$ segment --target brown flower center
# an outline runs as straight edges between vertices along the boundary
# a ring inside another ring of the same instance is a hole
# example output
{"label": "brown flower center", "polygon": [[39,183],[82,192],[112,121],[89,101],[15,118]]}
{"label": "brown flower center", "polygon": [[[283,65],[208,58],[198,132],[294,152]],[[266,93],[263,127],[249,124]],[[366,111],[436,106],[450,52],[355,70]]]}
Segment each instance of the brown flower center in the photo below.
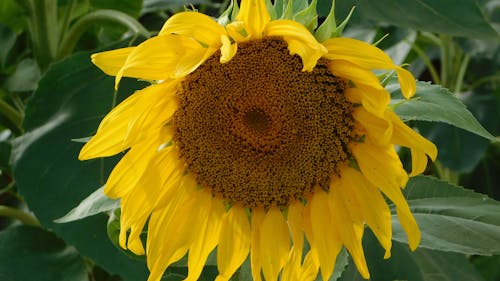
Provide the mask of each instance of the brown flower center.
{"label": "brown flower center", "polygon": [[347,85],[346,81],[331,74],[327,68],[327,60],[321,59],[311,73],[302,71],[301,57],[290,55],[285,41],[275,36],[239,44],[237,54],[228,63],[220,64],[220,54],[215,54],[183,81],[179,96],[179,107],[174,116],[174,142],[179,148],[181,157],[185,162],[189,171],[203,187],[211,189],[213,194],[222,197],[231,203],[241,203],[250,208],[274,205],[285,207],[293,200],[300,199],[313,192],[315,185],[327,189],[331,176],[338,175],[339,164],[347,160],[351,154],[347,144],[356,138],[353,127],[352,104],[347,101],[343,93]]}

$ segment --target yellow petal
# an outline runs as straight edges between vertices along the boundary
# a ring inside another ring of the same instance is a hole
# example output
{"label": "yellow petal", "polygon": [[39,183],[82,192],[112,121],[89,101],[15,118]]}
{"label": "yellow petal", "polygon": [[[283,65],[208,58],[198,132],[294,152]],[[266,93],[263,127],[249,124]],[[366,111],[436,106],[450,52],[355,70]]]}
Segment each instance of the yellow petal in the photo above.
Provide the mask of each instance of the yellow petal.
{"label": "yellow petal", "polygon": [[379,80],[370,70],[363,68],[349,61],[345,60],[336,60],[329,62],[328,67],[331,73],[337,76],[347,79],[351,81],[356,85],[362,85],[370,87],[377,90],[383,90]]}
{"label": "yellow petal", "polygon": [[380,188],[381,186],[393,188],[397,189],[404,186],[408,178],[396,153],[392,146],[377,146],[366,141],[365,142],[351,145],[350,147],[356,159],[360,169],[363,174],[371,183]]}
{"label": "yellow petal", "polygon": [[225,63],[229,61],[233,58],[237,51],[237,43],[231,43],[227,35],[222,35],[221,38],[222,45],[220,49],[221,53],[220,61],[221,63]]}
{"label": "yellow petal", "polygon": [[316,280],[319,268],[318,264],[315,261],[311,252],[310,252],[308,253],[307,253],[304,259],[303,265],[302,265],[300,273],[300,277],[295,280],[299,281],[311,281]]}
{"label": "yellow petal", "polygon": [[412,158],[412,171],[411,176],[413,176],[421,173],[425,170],[427,162],[427,158],[425,157],[424,153],[430,157],[432,161],[435,161],[438,152],[436,146],[431,142],[426,139],[413,130],[401,121],[399,117],[393,112],[388,109],[386,113],[392,122],[394,127],[394,130],[392,138],[392,142],[399,145],[411,148]]}
{"label": "yellow petal", "polygon": [[107,196],[113,199],[121,197],[130,192],[133,187],[135,187],[139,180],[143,175],[148,164],[155,155],[160,144],[166,140],[160,137],[160,134],[157,134],[136,144],[124,155],[112,171],[106,183],[104,191]]}
{"label": "yellow petal", "polygon": [[209,16],[201,13],[188,11],[184,12],[176,13],[167,20],[160,31],[159,35],[161,36],[175,34],[194,39],[199,42],[201,42],[205,45],[216,49],[220,47],[221,43],[220,39],[222,35],[226,35],[225,29]]}
{"label": "yellow petal", "polygon": [[240,21],[235,21],[226,25],[226,30],[230,38],[231,38],[236,42],[243,42],[248,40],[247,35],[245,30],[245,26],[244,22]]}
{"label": "yellow petal", "polygon": [[219,245],[217,251],[217,265],[219,272],[216,281],[229,280],[235,272],[245,260],[248,255],[250,247],[250,226],[247,215],[244,208],[240,206],[232,206],[231,208],[225,216],[223,220],[219,241]]}
{"label": "yellow petal", "polygon": [[199,234],[194,238],[194,242],[189,251],[188,262],[188,275],[185,281],[197,281],[204,267],[209,254],[211,253],[218,243],[219,239],[221,220],[225,211],[223,205],[213,199],[211,194],[206,191],[200,191],[196,192],[197,200],[196,206],[201,210],[199,220],[201,225]]}
{"label": "yellow petal", "polygon": [[341,240],[348,250],[362,277],[368,279],[370,275],[369,274],[366,262],[362,245],[362,239],[364,227],[362,223],[354,221],[344,202],[342,197],[339,193],[339,188],[333,188],[328,195],[329,203],[332,219]]}
{"label": "yellow petal", "polygon": [[418,246],[420,242],[421,238],[421,234],[418,226],[408,206],[407,202],[406,202],[403,197],[404,203],[398,204],[396,209],[399,220],[408,238],[408,242],[411,250],[414,251]]}
{"label": "yellow petal", "polygon": [[[116,75],[115,84],[116,89],[122,77],[130,77],[148,80],[164,80],[168,78],[176,78],[185,76],[193,71],[210,56],[215,52],[216,48],[206,48],[194,39],[179,35],[166,34],[166,35],[153,37],[145,41],[136,47],[128,56],[123,66]],[[218,40],[220,40],[220,36],[217,36]]]}
{"label": "yellow petal", "polygon": [[[166,151],[157,152],[153,157],[147,167],[148,173],[142,176],[137,182],[141,184],[135,184],[130,192],[121,198],[121,202],[122,210],[120,218],[121,225],[120,232],[120,243],[123,248],[127,248],[125,245],[125,239],[126,233],[130,228],[134,229],[142,229],[146,220],[155,209],[159,209],[158,204],[161,201],[167,202],[159,207],[162,208],[170,203],[175,196],[175,192],[180,182],[183,170],[178,168],[180,162],[175,156],[175,151]],[[175,177],[171,177],[172,181],[162,185],[161,174],[169,174],[175,174]],[[134,242],[130,238],[129,243]]]}
{"label": "yellow petal", "polygon": [[[164,208],[154,211],[150,218],[148,229],[147,252],[148,259],[147,263],[150,270],[150,275],[147,281],[159,281],[167,267],[174,262],[182,258],[187,252],[197,232],[198,228],[192,227],[198,223],[197,213],[200,209],[193,203],[197,202],[191,198],[184,192],[182,188],[179,188],[174,200],[171,201],[169,205]],[[168,243],[164,240],[168,236]],[[186,217],[190,218],[188,221]]]}
{"label": "yellow petal", "polygon": [[131,146],[147,137],[151,137],[151,131],[155,134],[160,131],[160,128],[171,118],[177,107],[174,97],[178,84],[178,80],[150,86],[142,90],[136,92],[121,103],[105,116],[98,128],[96,135],[87,142],[80,152],[79,159],[84,160],[99,157],[111,156],[127,149]]}
{"label": "yellow petal", "polygon": [[379,145],[384,145],[388,144],[392,136],[393,128],[392,123],[384,118],[377,117],[376,115],[372,114],[366,110],[362,107],[358,107],[354,109],[353,114],[354,119],[362,125],[367,134],[371,141]]}
{"label": "yellow petal", "polygon": [[264,0],[243,0],[240,5],[240,9],[236,19],[243,22],[247,33],[249,38],[257,39],[262,38],[262,34],[266,26],[270,21],[270,15],[268,11]]}
{"label": "yellow petal", "polygon": [[[369,183],[361,173],[349,167],[345,167],[342,171],[341,178],[339,182],[338,191],[342,197],[348,210],[352,214],[359,213],[361,222],[365,221],[368,226],[370,227],[381,244],[386,251],[385,259],[389,257],[392,244],[392,232],[391,215],[390,210],[385,200],[379,191],[370,183]],[[330,186],[330,189],[335,188]]]}
{"label": "yellow petal", "polygon": [[266,28],[265,33],[268,36],[281,36],[288,44],[288,49],[291,55],[297,54],[301,57],[303,64],[303,71],[312,71],[318,61],[327,51],[325,47],[317,41],[313,35],[302,25],[294,21],[286,20],[276,20],[269,23]]}
{"label": "yellow petal", "polygon": [[347,38],[332,38],[322,43],[328,49],[328,53],[325,57],[332,60],[344,60],[349,61],[362,67],[368,69],[395,69],[398,75],[398,80],[402,89],[403,95],[408,98],[414,95],[416,88],[416,82],[412,74],[406,70],[394,64],[390,58],[390,57],[377,47],[355,39]]}
{"label": "yellow petal", "polygon": [[317,253],[318,259],[321,269],[321,273],[323,280],[328,280],[333,271],[337,256],[341,249],[342,245],[341,237],[338,236],[339,230],[344,228],[346,226],[334,222],[329,206],[328,196],[323,190],[317,190],[313,195],[311,200],[306,207],[310,204],[310,218],[312,229],[313,242],[308,238],[309,242],[311,242],[311,249]]}
{"label": "yellow petal", "polygon": [[123,66],[126,60],[129,55],[136,47],[128,47],[114,50],[97,53],[91,55],[91,59],[94,64],[99,67],[102,71],[111,76],[115,76]]}
{"label": "yellow petal", "polygon": [[410,174],[410,178],[411,177],[415,176],[424,172],[427,166],[428,159],[427,158],[426,154],[421,152],[421,151],[412,148],[410,149],[412,160],[412,170]]}
{"label": "yellow petal", "polygon": [[288,214],[287,218],[291,233],[292,237],[294,251],[298,252],[300,257],[302,255],[302,251],[304,243],[304,236],[302,228],[303,212],[304,207],[301,201],[292,202],[288,208]]}
{"label": "yellow petal", "polygon": [[261,269],[262,265],[261,256],[261,226],[265,215],[265,211],[261,208],[256,208],[252,210],[251,239],[251,264],[252,276],[254,281],[261,281]]}
{"label": "yellow petal", "polygon": [[289,233],[287,224],[280,210],[275,207],[271,207],[267,212],[262,222],[260,236],[262,270],[266,281],[277,281],[279,273],[288,260],[290,248]]}

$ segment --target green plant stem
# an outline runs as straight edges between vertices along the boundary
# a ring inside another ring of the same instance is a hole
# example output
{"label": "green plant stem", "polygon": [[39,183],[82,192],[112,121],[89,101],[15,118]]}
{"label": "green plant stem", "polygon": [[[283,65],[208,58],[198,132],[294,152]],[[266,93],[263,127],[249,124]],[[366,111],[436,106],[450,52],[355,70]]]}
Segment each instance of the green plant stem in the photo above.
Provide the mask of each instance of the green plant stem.
{"label": "green plant stem", "polygon": [[90,13],[82,17],[75,23],[62,40],[62,41],[57,58],[60,59],[65,57],[71,54],[78,41],[84,32],[90,27],[96,24],[99,24],[107,22],[112,22],[120,24],[128,28],[134,32],[142,35],[147,38],[149,38],[150,34],[139,22],[130,16],[120,11],[113,10],[101,9]]}
{"label": "green plant stem", "polygon": [[73,11],[76,6],[77,1],[75,0],[70,0],[67,5],[64,15],[60,37],[60,40],[65,37],[65,35],[69,28],[69,25]]}
{"label": "green plant stem", "polygon": [[22,127],[21,125],[23,117],[21,113],[20,113],[10,105],[6,102],[4,100],[0,99],[0,115],[4,116],[6,118],[21,131],[22,131]]}
{"label": "green plant stem", "polygon": [[40,226],[40,224],[38,220],[33,216],[21,210],[14,208],[6,206],[0,205],[0,216],[16,219],[27,225],[34,226]]}
{"label": "green plant stem", "polygon": [[437,71],[430,59],[425,53],[417,44],[413,44],[412,48],[423,61],[425,65],[426,65],[435,84],[441,84],[441,80]]}
{"label": "green plant stem", "polygon": [[23,5],[28,8],[29,19],[28,24],[33,45],[34,54],[39,66],[42,71],[46,70],[55,57],[58,45],[59,34],[57,20],[57,0],[24,0]]}
{"label": "green plant stem", "polygon": [[470,56],[469,54],[465,54],[461,62],[458,73],[456,76],[455,86],[454,87],[454,91],[456,94],[460,92],[461,92],[462,87],[465,74],[470,60]]}

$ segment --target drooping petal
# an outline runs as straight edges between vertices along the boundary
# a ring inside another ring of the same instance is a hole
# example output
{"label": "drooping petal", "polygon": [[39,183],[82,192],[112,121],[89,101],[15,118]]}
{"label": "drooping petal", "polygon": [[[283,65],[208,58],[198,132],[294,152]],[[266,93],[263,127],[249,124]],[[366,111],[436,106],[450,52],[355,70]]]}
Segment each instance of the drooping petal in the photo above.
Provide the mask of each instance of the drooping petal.
{"label": "drooping petal", "polygon": [[195,195],[198,196],[196,205],[201,210],[199,221],[201,225],[199,235],[195,237],[194,242],[189,251],[188,262],[188,277],[183,281],[197,281],[204,267],[209,254],[211,253],[218,243],[219,239],[221,222],[223,215],[225,212],[223,204],[216,199],[214,200],[209,192],[201,191]]}
{"label": "drooping petal", "polygon": [[413,176],[421,173],[425,170],[427,163],[427,159],[424,154],[426,154],[430,157],[432,161],[435,161],[437,154],[437,149],[435,145],[431,142],[423,137],[419,134],[414,131],[400,120],[400,118],[393,112],[388,109],[386,113],[389,118],[393,122],[394,130],[392,138],[392,142],[399,145],[411,148],[412,160],[412,171],[411,176]]}
{"label": "drooping petal", "polygon": [[402,193],[400,188],[389,186],[377,186],[377,188],[383,192],[396,206],[396,211],[400,222],[402,226],[408,237],[409,245],[412,250],[415,250],[420,242],[421,234],[417,224],[412,214],[407,202]]}
{"label": "drooping petal", "polygon": [[402,89],[403,95],[408,98],[414,95],[416,88],[416,82],[412,74],[406,70],[394,64],[388,55],[378,48],[365,42],[349,38],[332,38],[322,43],[329,50],[325,57],[331,60],[346,60],[366,69],[395,69],[398,75],[398,80]]}
{"label": "drooping petal", "polygon": [[104,157],[114,155],[127,149],[131,146],[145,138],[150,137],[148,132],[155,132],[165,125],[166,121],[171,118],[177,107],[174,96],[178,86],[178,81],[171,81],[150,86],[142,90],[136,92],[121,103],[105,116],[98,128],[96,135],[87,142],[80,152],[79,159],[84,160],[99,157]]}
{"label": "drooping petal", "polygon": [[[146,220],[155,209],[160,209],[169,204],[175,196],[174,195],[176,189],[181,182],[181,178],[183,170],[179,168],[180,161],[175,157],[176,153],[172,150],[164,150],[166,151],[157,152],[150,161],[147,167],[148,173],[143,175],[129,193],[121,198],[122,211],[120,218],[120,245],[124,248],[128,248],[128,244],[125,246],[125,239],[128,229],[136,229],[138,230],[143,228]],[[163,184],[161,179],[163,174],[170,176],[170,181]],[[163,205],[159,206],[160,201],[166,202]],[[129,243],[133,242],[133,238],[129,238]],[[158,192],[158,186],[162,188]]]}
{"label": "drooping petal", "polygon": [[272,281],[277,281],[279,273],[288,260],[290,248],[289,234],[288,227],[284,218],[279,209],[275,207],[271,207],[267,212],[262,222],[260,236],[261,265],[265,280]]}
{"label": "drooping petal", "polygon": [[222,35],[226,35],[225,29],[210,17],[204,14],[196,12],[187,11],[185,12],[176,13],[167,20],[160,31],[159,35],[161,36],[175,34],[194,39],[199,42],[216,49],[220,47],[221,43],[220,39]]}
{"label": "drooping petal", "polygon": [[250,248],[250,226],[247,215],[244,208],[240,206],[232,206],[223,219],[217,252],[217,265],[219,273],[215,281],[229,280],[232,276],[245,260],[248,255]]}
{"label": "drooping petal", "polygon": [[356,159],[360,169],[364,176],[373,184],[378,187],[383,186],[394,188],[399,188],[405,186],[408,179],[407,175],[403,168],[398,156],[392,145],[384,146],[377,146],[366,141],[363,143],[352,144],[350,147]]}
{"label": "drooping petal", "polygon": [[265,32],[266,36],[281,36],[288,44],[288,49],[291,55],[297,54],[301,57],[303,64],[303,71],[312,71],[318,61],[327,51],[325,47],[317,41],[313,35],[302,25],[294,21],[286,20],[276,20],[270,22],[267,26]]}
{"label": "drooping petal", "polygon": [[365,221],[368,226],[370,227],[381,244],[386,251],[385,258],[389,257],[392,244],[392,233],[391,214],[386,202],[380,192],[370,183],[366,179],[361,173],[356,170],[346,166],[343,170],[337,187],[332,187],[329,189],[337,188],[350,213],[359,213],[361,222]]}
{"label": "drooping petal", "polygon": [[384,145],[388,144],[391,139],[392,135],[393,129],[392,123],[384,118],[381,118],[369,112],[362,107],[358,107],[354,109],[353,114],[354,119],[362,125],[365,132],[367,132],[367,137],[371,138],[371,141],[379,145]]}
{"label": "drooping petal", "polygon": [[[193,229],[193,225],[198,223],[197,214],[199,208],[185,190],[179,188],[177,193],[173,200],[164,208],[156,210],[152,213],[149,221],[147,247],[147,254],[148,258],[147,262],[150,273],[148,281],[159,281],[168,266],[182,258],[187,252],[193,240],[194,236],[198,234],[197,229]],[[168,244],[163,240],[168,236]],[[186,217],[190,218],[188,221]]]}
{"label": "drooping petal", "polygon": [[336,224],[330,211],[330,204],[328,200],[328,195],[322,190],[317,190],[313,195],[310,202],[306,206],[306,210],[310,208],[310,216],[309,218],[312,229],[312,235],[313,239],[307,238],[311,245],[311,250],[317,253],[317,255],[323,280],[328,280],[333,271],[337,256],[342,247],[342,243],[338,230],[344,228],[345,226],[341,224]]}
{"label": "drooping petal", "polygon": [[128,47],[126,48],[122,48],[114,50],[97,53],[91,55],[91,59],[93,64],[97,66],[106,74],[111,76],[115,76],[123,66],[126,60],[129,55],[136,47]]}
{"label": "drooping petal", "polygon": [[217,48],[203,46],[195,39],[179,35],[171,34],[153,37],[145,41],[139,45],[130,53],[121,69],[117,72],[115,82],[115,89],[122,77],[130,77],[148,80],[164,80],[170,78],[176,78],[185,76],[193,71],[209,57],[215,52]]}
{"label": "drooping petal", "polygon": [[251,257],[250,261],[251,263],[252,277],[254,281],[262,281],[261,274],[262,263],[261,256],[262,256],[261,249],[261,226],[265,215],[265,211],[261,208],[256,208],[252,210],[251,231]]}
{"label": "drooping petal", "polygon": [[334,224],[342,242],[346,247],[350,254],[359,272],[363,278],[367,279],[370,277],[362,245],[362,239],[364,227],[362,223],[354,220],[351,216],[345,203],[339,193],[339,188],[333,188],[328,195],[330,212]]}
{"label": "drooping petal", "polygon": [[236,18],[239,21],[243,22],[247,33],[249,38],[255,39],[262,38],[263,32],[267,24],[270,22],[271,18],[266,5],[263,0],[246,0],[241,2],[240,10]]}

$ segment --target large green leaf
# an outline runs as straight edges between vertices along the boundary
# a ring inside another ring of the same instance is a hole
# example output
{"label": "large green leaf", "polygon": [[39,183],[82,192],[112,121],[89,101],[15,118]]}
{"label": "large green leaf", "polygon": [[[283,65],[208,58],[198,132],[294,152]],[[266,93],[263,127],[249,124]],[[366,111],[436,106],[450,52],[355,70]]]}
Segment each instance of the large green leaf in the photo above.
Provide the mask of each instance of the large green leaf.
{"label": "large green leaf", "polygon": [[[418,281],[482,281],[484,280],[481,276],[470,263],[463,254],[449,253],[438,251],[419,248],[415,252],[411,252],[406,244],[394,242],[391,251],[391,259],[383,260],[384,251],[371,231],[367,231],[363,239],[363,243],[366,257],[371,276],[370,280],[375,281],[401,280]],[[359,274],[351,259],[351,262],[339,281],[360,281],[364,280]]]}
{"label": "large green leaf", "polygon": [[[90,62],[89,53],[81,53],[52,66],[41,80],[38,88],[27,106],[24,126],[26,133],[14,141],[12,159],[14,176],[20,193],[44,226],[51,229],[69,244],[74,246],[84,255],[89,257],[109,272],[121,275],[125,281],[145,280],[147,275],[146,265],[142,262],[131,260],[124,255],[109,241],[106,230],[107,216],[102,214],[66,224],[58,224],[53,221],[65,215],[96,189],[104,184],[106,178],[117,159],[113,158],[80,162],[77,157],[83,144],[71,140],[94,134],[99,122],[112,107],[114,92],[114,79],[105,75]],[[144,82],[140,83],[127,78],[121,84],[118,98],[122,99],[136,89],[145,86]]]}
{"label": "large green leaf", "polygon": [[[425,82],[418,81],[416,94],[409,100],[395,100],[394,111],[405,121],[413,120],[437,122],[443,122],[476,134],[492,141],[497,141],[499,140],[489,133],[477,120],[461,101],[446,89],[439,85],[435,85]],[[387,86],[393,97],[401,96],[399,86],[392,83]]]}
{"label": "large green leaf", "polygon": [[75,249],[65,245],[63,241],[58,238],[52,233],[45,231],[40,228],[21,225],[9,228],[0,232],[0,279],[7,281],[24,281],[28,280],[47,281],[88,281],[88,276],[83,259]]}
{"label": "large green leaf", "polygon": [[[420,247],[430,249],[448,251],[468,254],[489,255],[500,254],[500,203],[483,195],[431,177],[418,176],[411,179],[404,191],[405,195],[420,228],[422,235]],[[393,219],[393,239],[402,242],[406,242],[406,236],[398,220],[394,214]]]}
{"label": "large green leaf", "polygon": [[73,209],[66,215],[54,221],[60,223],[64,223],[78,220],[101,213],[105,212],[110,211],[119,207],[119,201],[111,199],[104,194],[104,186],[95,191],[82,201],[78,206]]}
{"label": "large green leaf", "polygon": [[[466,37],[499,40],[499,35],[491,25],[490,21],[485,17],[480,8],[477,1],[471,0],[390,0],[368,1],[353,0],[349,1],[338,1],[340,9],[338,14],[340,19],[346,15],[348,7],[357,6],[358,18],[365,21],[369,20],[391,24],[397,26],[462,37]],[[331,2],[328,0],[320,1],[318,7],[324,7],[328,5],[324,2]]]}

